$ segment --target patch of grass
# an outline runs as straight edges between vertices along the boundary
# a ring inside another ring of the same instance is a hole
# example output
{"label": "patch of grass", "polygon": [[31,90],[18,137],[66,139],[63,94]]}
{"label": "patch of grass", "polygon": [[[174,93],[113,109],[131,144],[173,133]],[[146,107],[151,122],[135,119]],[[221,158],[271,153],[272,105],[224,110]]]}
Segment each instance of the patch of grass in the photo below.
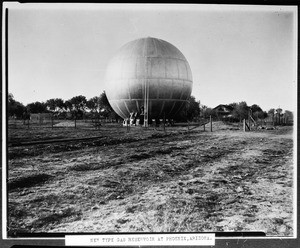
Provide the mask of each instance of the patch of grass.
{"label": "patch of grass", "polygon": [[151,171],[146,168],[147,169],[143,169],[136,171],[133,175],[133,181],[134,179],[136,180],[140,180],[144,181],[149,178],[152,178],[154,176],[152,172],[153,171]]}
{"label": "patch of grass", "polygon": [[156,151],[155,153],[160,155],[161,154],[170,154],[176,151],[181,150],[187,149],[191,147],[191,145],[187,145],[183,147],[178,147],[174,146],[172,147],[168,147],[157,150]]}
{"label": "patch of grass", "polygon": [[29,156],[33,156],[38,155],[31,149],[27,149],[13,148],[9,148],[8,154],[8,158],[9,160],[16,159]]}
{"label": "patch of grass", "polygon": [[60,195],[52,193],[48,194],[39,195],[36,197],[34,197],[30,199],[30,203],[37,203],[41,202],[49,204],[54,203],[59,201],[61,197],[60,196]]}
{"label": "patch of grass", "polygon": [[152,134],[151,134],[150,138],[160,138],[167,137],[172,135],[172,133],[154,133]]}
{"label": "patch of grass", "polygon": [[[169,198],[165,204],[161,204],[157,206],[155,212],[151,215],[142,215],[138,217],[142,227],[136,231],[159,232],[190,232],[201,231],[214,230],[214,227],[211,223],[211,219],[209,219],[209,216],[213,216],[212,218],[217,219],[217,216],[208,214],[215,211],[215,207],[211,206],[217,204],[218,196],[211,195],[208,199],[199,200],[191,199],[186,199],[177,197],[173,197]],[[207,204],[206,200],[210,201]]]}
{"label": "patch of grass", "polygon": [[23,209],[20,209],[18,205],[16,204],[9,203],[10,207],[8,209],[8,215],[9,217],[20,218],[25,218],[23,217],[27,216],[27,212]]}
{"label": "patch of grass", "polygon": [[193,208],[189,205],[187,205],[182,208],[174,208],[172,209],[170,205],[166,204],[167,205],[159,205],[156,212],[153,216],[145,215],[139,216],[139,220],[141,224],[137,230],[137,231],[156,232],[172,232],[189,231],[193,231],[187,228],[188,224],[191,220],[190,219],[190,215]]}
{"label": "patch of grass", "polygon": [[[86,231],[86,224],[94,218],[92,209],[103,213],[93,224],[96,230],[111,231],[131,231],[170,232],[221,231],[227,227],[246,228],[240,230],[247,230],[248,226],[240,226],[233,216],[245,214],[245,222],[250,222],[255,215],[261,218],[261,212],[245,212],[246,206],[254,201],[270,202],[269,195],[263,196],[265,183],[283,183],[274,194],[274,203],[282,204],[290,201],[280,195],[287,193],[286,187],[292,187],[289,171],[284,160],[291,155],[293,142],[280,139],[269,140],[264,136],[248,136],[241,132],[232,132],[226,131],[225,135],[199,131],[199,134],[191,132],[180,131],[174,128],[174,133],[166,135],[163,133],[153,134],[153,130],[139,130],[132,128],[129,134],[122,126],[117,130],[109,131],[102,126],[101,133],[104,137],[94,140],[50,144],[33,147],[9,147],[9,151],[21,156],[32,156],[30,163],[45,170],[35,172],[55,175],[48,185],[40,187],[26,188],[30,179],[29,175],[34,173],[23,167],[29,159],[11,161],[10,185],[20,190],[9,192],[9,219],[8,223],[11,233],[32,232],[46,232],[59,227],[68,231],[77,230]],[[77,137],[77,133],[85,137],[85,131],[72,129],[70,133],[71,137]],[[243,152],[248,150],[259,151],[252,156],[240,156]],[[277,225],[281,228],[285,223],[270,223],[270,225]],[[261,203],[259,209],[268,210]],[[286,184],[284,177],[288,179],[291,185]],[[44,181],[38,178],[36,185]],[[261,226],[266,230],[267,223]],[[22,182],[27,176],[28,182]],[[118,226],[114,230],[114,221]],[[109,216],[116,213],[116,218]],[[85,214],[82,220],[81,211]],[[76,219],[81,221],[72,224]],[[259,180],[267,178],[272,180]],[[102,206],[105,211],[101,212]]]}
{"label": "patch of grass", "polygon": [[151,153],[142,153],[138,154],[134,154],[128,157],[128,159],[133,161],[137,160],[141,160],[149,158],[153,156]]}
{"label": "patch of grass", "polygon": [[103,169],[105,166],[101,163],[77,163],[73,165],[68,168],[69,171],[85,171],[94,170]]}
{"label": "patch of grass", "polygon": [[78,217],[82,216],[82,212],[71,207],[70,207],[57,212],[53,213],[46,214],[41,216],[37,219],[32,222],[29,226],[29,228],[39,228],[52,224],[56,224],[61,223],[64,219],[68,218],[68,220],[73,219],[78,219]]}
{"label": "patch of grass", "polygon": [[265,149],[262,151],[265,155],[274,156],[281,156],[286,154],[286,151],[285,150],[273,149]]}
{"label": "patch of grass", "polygon": [[114,188],[120,185],[120,182],[118,181],[107,179],[102,182],[102,186],[112,188]]}
{"label": "patch of grass", "polygon": [[30,233],[30,231],[26,228],[12,228],[8,230],[8,237],[17,237],[21,234]]}
{"label": "patch of grass", "polygon": [[120,158],[121,159],[116,159],[111,161],[107,161],[96,163],[77,163],[73,165],[68,167],[68,170],[71,171],[82,171],[99,170],[104,169],[122,164],[124,161],[124,159]]}
{"label": "patch of grass", "polygon": [[19,188],[26,188],[34,186],[40,184],[44,183],[48,180],[52,178],[53,176],[43,173],[39,173],[31,175],[30,175],[14,178],[9,180],[8,185],[8,190],[13,190]]}
{"label": "patch of grass", "polygon": [[189,148],[191,146],[185,147],[177,147],[173,146],[175,147],[167,147],[152,149],[148,151],[134,154],[127,157],[127,160],[132,161],[136,161],[146,159],[153,157],[154,157],[157,155],[165,155],[170,154],[177,150],[181,150]]}

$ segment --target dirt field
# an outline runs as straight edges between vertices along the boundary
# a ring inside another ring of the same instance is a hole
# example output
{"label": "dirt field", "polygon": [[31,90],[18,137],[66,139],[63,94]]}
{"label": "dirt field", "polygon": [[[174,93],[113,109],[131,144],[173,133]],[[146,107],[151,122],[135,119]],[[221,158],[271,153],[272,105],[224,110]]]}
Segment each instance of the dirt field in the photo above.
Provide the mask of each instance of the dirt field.
{"label": "dirt field", "polygon": [[9,130],[9,145],[21,142],[88,137],[99,137],[91,140],[80,140],[31,145],[9,146],[8,151],[8,224],[10,236],[16,236],[20,233],[55,232],[178,232],[231,231],[263,231],[269,236],[293,236],[293,146],[292,127],[281,127],[277,130],[268,130],[244,132],[235,127],[219,123],[214,123],[214,132],[203,131],[203,127],[187,132],[187,128],[168,128],[166,133],[152,129],[132,128],[128,134],[125,128],[108,125],[97,130],[89,130],[65,128],[21,128]]}

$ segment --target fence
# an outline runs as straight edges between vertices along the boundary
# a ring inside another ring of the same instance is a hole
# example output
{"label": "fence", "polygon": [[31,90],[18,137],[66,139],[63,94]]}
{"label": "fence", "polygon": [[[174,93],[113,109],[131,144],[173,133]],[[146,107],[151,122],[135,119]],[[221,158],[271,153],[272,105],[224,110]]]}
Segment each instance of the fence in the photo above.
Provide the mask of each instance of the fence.
{"label": "fence", "polygon": [[24,120],[18,119],[14,119],[12,118],[8,119],[8,127],[12,129],[27,128],[53,128],[51,129],[58,128],[73,128],[94,129],[98,129],[102,127],[100,126],[114,124],[116,123],[121,125],[121,123],[119,123],[113,120],[107,119],[89,119],[77,120],[75,119],[71,120],[63,119],[63,120],[56,117],[50,117],[49,119],[49,116],[40,118],[41,117],[34,116],[34,118],[32,118]]}
{"label": "fence", "polygon": [[[140,125],[133,126],[124,124],[124,122],[117,122],[116,120],[106,119],[92,119],[74,120],[60,119],[56,117],[52,116],[51,118],[44,118],[42,119],[37,117],[25,120],[11,119],[8,120],[8,128],[10,133],[14,130],[22,129],[35,130],[43,132],[47,130],[63,129],[74,130],[78,129],[83,130],[91,130],[108,131],[116,128],[122,132],[122,130],[128,133],[130,132],[134,132],[145,129]],[[212,126],[213,118],[211,118],[211,123],[209,118],[202,118],[196,120],[192,122],[173,122],[168,120],[164,123],[162,119],[158,124],[154,119],[151,124],[145,130],[151,130],[160,132],[173,131],[188,131],[196,129],[206,131],[212,131]]]}

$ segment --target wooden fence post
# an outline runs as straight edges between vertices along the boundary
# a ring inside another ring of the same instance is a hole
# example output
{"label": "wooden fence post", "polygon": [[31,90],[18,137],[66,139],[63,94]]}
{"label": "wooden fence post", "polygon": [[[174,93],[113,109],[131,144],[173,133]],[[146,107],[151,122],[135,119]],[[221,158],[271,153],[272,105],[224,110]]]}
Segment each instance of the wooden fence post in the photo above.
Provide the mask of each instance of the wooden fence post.
{"label": "wooden fence post", "polygon": [[246,120],[247,119],[243,119],[243,128],[245,133],[247,130],[251,131],[250,124],[250,122],[248,126],[248,124]]}
{"label": "wooden fence post", "polygon": [[126,119],[126,125],[127,129],[126,127],[128,133],[129,131],[130,133],[130,120],[128,124],[128,119]]}
{"label": "wooden fence post", "polygon": [[165,119],[166,121],[165,115],[165,111],[164,113],[163,124],[163,129],[165,133]]}
{"label": "wooden fence post", "polygon": [[53,114],[51,117],[51,124],[53,130],[53,125],[54,127],[53,122]]}
{"label": "wooden fence post", "polygon": [[250,109],[248,112],[248,119],[249,129],[250,131],[251,124],[251,120],[250,115],[251,117]]}

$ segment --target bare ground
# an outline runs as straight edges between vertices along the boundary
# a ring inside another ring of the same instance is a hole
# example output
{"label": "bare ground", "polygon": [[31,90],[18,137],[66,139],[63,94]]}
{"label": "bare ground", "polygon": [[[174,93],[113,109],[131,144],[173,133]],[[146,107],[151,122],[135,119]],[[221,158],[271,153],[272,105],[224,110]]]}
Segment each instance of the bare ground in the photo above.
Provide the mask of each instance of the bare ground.
{"label": "bare ground", "polygon": [[292,127],[282,127],[278,130],[255,131],[246,133],[221,123],[214,123],[214,132],[203,131],[199,128],[188,132],[186,128],[168,128],[166,133],[160,131],[131,128],[131,133],[126,133],[125,129],[113,127],[102,128],[98,132],[92,131],[68,129],[28,130],[19,129],[9,131],[9,141],[22,141],[57,138],[99,136],[94,140],[12,147],[8,147],[8,228],[10,236],[16,236],[20,233],[55,232],[179,232],[230,231],[263,231],[269,236],[293,236],[293,146]]}

